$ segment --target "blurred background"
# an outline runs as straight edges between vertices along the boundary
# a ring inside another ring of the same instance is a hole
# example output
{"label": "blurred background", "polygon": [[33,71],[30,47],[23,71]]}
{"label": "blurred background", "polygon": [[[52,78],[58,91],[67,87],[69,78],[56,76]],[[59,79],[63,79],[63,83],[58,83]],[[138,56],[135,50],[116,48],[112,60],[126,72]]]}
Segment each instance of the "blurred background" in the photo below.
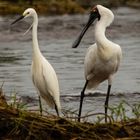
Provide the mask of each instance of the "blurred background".
{"label": "blurred background", "polygon": [[[132,105],[139,103],[140,99],[140,0],[0,0],[0,86],[4,81],[3,90],[8,100],[10,100],[13,94],[17,93],[17,97],[25,103],[27,103],[29,108],[38,108],[37,95],[31,79],[30,68],[32,60],[32,40],[31,32],[25,35],[23,35],[32,23],[32,19],[29,18],[18,23],[10,27],[10,23],[16,19],[19,15],[23,13],[26,8],[33,7],[37,12],[39,16],[38,36],[40,48],[43,54],[53,66],[58,76],[60,87],[62,107],[64,109],[70,109],[78,110],[79,106],[79,96],[85,82],[84,75],[84,58],[88,47],[95,42],[94,39],[94,25],[90,27],[90,28],[84,37],[79,47],[76,49],[71,48],[72,44],[79,34],[88,19],[90,7],[97,4],[101,4],[111,9],[115,15],[115,19],[111,26],[107,28],[106,35],[109,39],[121,46],[123,53],[123,57],[120,68],[116,75],[114,77],[110,100],[110,106],[116,105],[124,99]],[[98,112],[104,112],[104,104],[107,87],[107,80],[98,87],[96,91],[88,91],[89,96],[85,97],[83,108],[83,114],[89,111]],[[132,115],[128,110],[128,114]],[[44,106],[46,108],[45,103]]]}
{"label": "blurred background", "polygon": [[16,14],[21,12],[28,7],[32,6],[33,7],[37,10],[37,12],[44,15],[49,14],[56,14],[54,15],[61,14],[69,14],[82,13],[92,5],[101,4],[108,7],[109,7],[128,6],[138,8],[140,7],[140,1],[138,0],[0,0],[0,13],[1,15],[8,14]]}

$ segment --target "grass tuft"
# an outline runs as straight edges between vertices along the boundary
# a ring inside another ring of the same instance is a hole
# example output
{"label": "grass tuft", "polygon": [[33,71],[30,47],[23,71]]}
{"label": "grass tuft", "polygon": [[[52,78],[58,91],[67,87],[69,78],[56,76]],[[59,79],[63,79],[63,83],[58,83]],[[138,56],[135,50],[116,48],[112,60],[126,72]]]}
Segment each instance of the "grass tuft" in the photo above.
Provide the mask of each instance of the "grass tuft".
{"label": "grass tuft", "polygon": [[[75,117],[77,116],[76,112],[78,111],[74,110],[68,110],[64,111],[65,116],[68,118],[64,117],[60,117],[62,118],[52,115],[48,114],[47,116],[41,116],[37,113],[35,113],[23,110],[16,104],[20,104],[20,102],[17,102],[17,94],[14,95],[12,101],[13,99],[13,103],[12,105],[8,105],[4,96],[3,91],[1,86],[0,91],[0,139],[9,139],[18,140],[22,139],[27,140],[32,140],[32,139],[36,140],[40,139],[41,140],[55,140],[59,138],[61,140],[93,140],[93,139],[97,140],[124,139],[140,139],[140,128],[139,109],[139,105],[137,106],[138,105],[131,106],[136,118],[134,119],[125,119],[126,117],[124,105],[124,103],[120,103],[117,107],[109,109],[113,111],[112,116],[114,117],[114,113],[118,115],[117,120],[116,122],[115,117],[113,121],[109,123],[98,123],[92,124],[94,123],[82,122],[82,123],[75,121],[78,119],[73,120],[73,119],[69,117]],[[92,115],[99,115],[101,114],[97,113],[95,114],[91,114]],[[87,115],[83,117],[87,118],[90,114],[88,114]],[[118,121],[119,117],[124,120]],[[104,115],[103,112],[101,115]]]}

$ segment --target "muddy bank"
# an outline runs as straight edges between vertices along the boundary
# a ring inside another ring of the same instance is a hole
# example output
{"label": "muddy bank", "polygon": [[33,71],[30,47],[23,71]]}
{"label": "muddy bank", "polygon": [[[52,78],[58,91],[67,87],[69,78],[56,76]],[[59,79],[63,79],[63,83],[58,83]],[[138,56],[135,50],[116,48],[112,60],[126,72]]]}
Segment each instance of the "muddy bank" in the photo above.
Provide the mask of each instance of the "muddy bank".
{"label": "muddy bank", "polygon": [[59,138],[61,140],[94,140],[92,139],[100,140],[102,139],[107,140],[120,139],[118,138],[125,139],[137,140],[140,139],[140,120],[131,120],[126,122],[118,123],[119,122],[108,124],[98,124],[84,123],[80,123],[73,121],[68,120],[63,118],[59,118],[50,116],[44,117],[38,116],[38,114],[27,112],[23,112],[15,110],[11,108],[0,107],[0,139],[22,140],[26,139],[30,140],[34,139],[35,140],[41,139],[39,140],[47,140],[45,139],[55,140]]}
{"label": "muddy bank", "polygon": [[64,140],[91,140],[95,139],[98,140],[102,140],[127,139],[136,140],[140,139],[140,120],[131,120],[124,122],[114,122],[106,124],[98,124],[88,123],[86,122],[80,123],[76,121],[69,120],[65,117],[61,118],[54,116],[50,115],[44,116],[40,116],[36,113],[26,112],[28,111],[23,111],[13,108],[7,104],[4,95],[2,94],[2,90],[0,90],[1,95],[0,96],[0,139],[21,140],[32,140],[32,139],[36,140],[40,139],[41,140],[57,140],[55,139]]}

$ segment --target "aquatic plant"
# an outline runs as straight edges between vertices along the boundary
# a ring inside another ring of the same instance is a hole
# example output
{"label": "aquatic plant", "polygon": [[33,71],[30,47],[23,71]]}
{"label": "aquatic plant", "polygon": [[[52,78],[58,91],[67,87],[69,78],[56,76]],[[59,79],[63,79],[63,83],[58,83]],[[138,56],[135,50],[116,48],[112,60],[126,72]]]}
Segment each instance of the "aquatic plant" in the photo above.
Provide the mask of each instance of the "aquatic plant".
{"label": "aquatic plant", "polygon": [[18,93],[16,92],[14,92],[12,93],[10,98],[11,98],[9,105],[10,107],[20,110],[26,110],[27,108],[27,103],[23,103],[20,97],[19,99],[17,96]]}
{"label": "aquatic plant", "polygon": [[132,115],[135,119],[139,119],[140,117],[140,103],[135,104],[131,105],[127,102],[124,100],[122,100],[118,105],[114,106],[110,107],[112,106],[109,107],[110,113],[111,114],[110,117],[111,117],[113,122],[118,121],[126,121],[130,119],[131,119],[127,114],[128,112],[131,113],[131,117]]}

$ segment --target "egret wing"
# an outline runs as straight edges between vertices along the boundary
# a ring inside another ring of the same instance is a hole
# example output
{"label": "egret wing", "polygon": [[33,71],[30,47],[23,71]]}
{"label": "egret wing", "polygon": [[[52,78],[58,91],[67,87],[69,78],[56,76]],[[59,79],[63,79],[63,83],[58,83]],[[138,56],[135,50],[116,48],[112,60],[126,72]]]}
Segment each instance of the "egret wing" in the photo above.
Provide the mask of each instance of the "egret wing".
{"label": "egret wing", "polygon": [[51,98],[53,98],[54,101],[58,108],[59,110],[60,108],[60,101],[59,97],[60,99],[59,95],[60,97],[59,92],[59,86],[57,76],[53,68],[47,60],[43,61],[47,64],[45,65],[43,65],[42,74],[43,74],[43,78],[45,86],[45,89],[48,94],[50,94]]}

